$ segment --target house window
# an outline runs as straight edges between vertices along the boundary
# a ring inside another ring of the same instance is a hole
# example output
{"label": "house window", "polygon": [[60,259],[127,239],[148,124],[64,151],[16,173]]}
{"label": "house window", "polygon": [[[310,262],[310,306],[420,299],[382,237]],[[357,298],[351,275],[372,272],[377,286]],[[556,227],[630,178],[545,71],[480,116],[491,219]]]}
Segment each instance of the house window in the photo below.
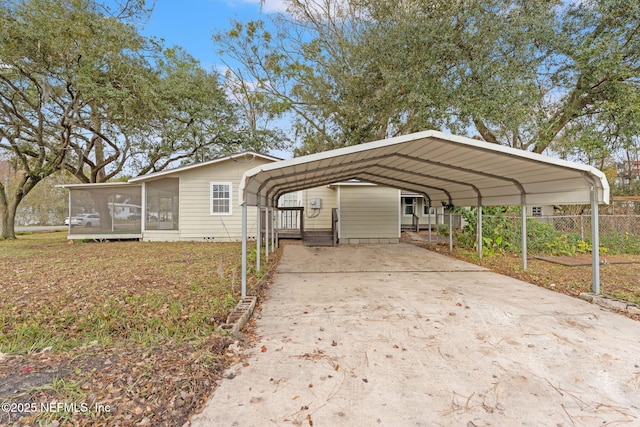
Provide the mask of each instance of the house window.
{"label": "house window", "polygon": [[408,216],[413,215],[414,211],[414,207],[415,199],[412,197],[406,197],[408,198],[403,198],[403,205],[404,203],[403,210],[403,214]]}
{"label": "house window", "polygon": [[211,183],[211,215],[231,215],[232,211],[231,207],[232,201],[231,197],[232,187],[232,183]]}
{"label": "house window", "polygon": [[540,206],[533,206],[532,209],[532,216],[538,217],[542,216],[542,207]]}
{"label": "house window", "polygon": [[434,215],[435,213],[435,207],[429,207],[426,203],[423,207],[423,215]]}

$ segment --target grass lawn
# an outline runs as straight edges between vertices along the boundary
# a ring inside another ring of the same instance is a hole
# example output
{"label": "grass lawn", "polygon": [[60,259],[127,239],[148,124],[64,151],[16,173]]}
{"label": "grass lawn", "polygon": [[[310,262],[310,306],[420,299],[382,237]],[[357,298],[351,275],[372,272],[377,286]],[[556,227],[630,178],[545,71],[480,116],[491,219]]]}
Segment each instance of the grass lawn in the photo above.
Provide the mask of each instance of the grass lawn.
{"label": "grass lawn", "polygon": [[[0,241],[0,401],[4,404],[0,414],[0,425],[123,425],[180,426],[206,401],[222,371],[235,358],[224,351],[233,340],[216,330],[240,297],[240,244],[209,243],[67,242],[65,232],[20,235],[16,241]],[[250,274],[247,294],[256,295],[259,277]]]}

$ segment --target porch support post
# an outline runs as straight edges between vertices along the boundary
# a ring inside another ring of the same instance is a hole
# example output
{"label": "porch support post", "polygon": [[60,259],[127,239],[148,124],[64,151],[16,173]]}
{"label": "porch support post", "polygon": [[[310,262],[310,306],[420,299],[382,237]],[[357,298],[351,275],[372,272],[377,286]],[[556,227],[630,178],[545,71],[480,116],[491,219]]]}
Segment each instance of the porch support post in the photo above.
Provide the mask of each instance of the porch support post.
{"label": "porch support post", "polygon": [[72,235],[71,234],[72,226],[71,222],[72,214],[72,191],[74,190],[69,189],[68,211],[68,236]]}
{"label": "porch support post", "polygon": [[258,205],[256,208],[257,213],[256,220],[256,231],[257,229],[256,238],[256,271],[260,272],[261,264],[261,247],[262,243],[261,222],[261,207]]}
{"label": "porch support post", "polygon": [[452,239],[453,231],[453,215],[451,210],[449,210],[449,249],[452,253],[453,247],[453,237]]}
{"label": "porch support post", "polygon": [[479,199],[477,210],[477,237],[478,255],[480,259],[482,259],[483,251],[483,240],[482,217],[482,204],[480,198]]}
{"label": "porch support post", "polygon": [[242,270],[241,274],[242,278],[241,291],[241,296],[244,297],[246,296],[247,288],[247,202],[245,201],[242,205]]}
{"label": "porch support post", "polygon": [[141,208],[140,212],[141,220],[141,227],[140,231],[142,235],[143,234],[145,229],[146,229],[147,207],[146,198],[146,184],[147,183],[143,182],[141,188]]}
{"label": "porch support post", "polygon": [[270,253],[269,245],[270,241],[269,230],[270,219],[269,218],[270,214],[270,210],[267,206],[265,209],[265,234],[266,232],[265,241],[265,250],[266,260],[268,263],[269,259],[269,251]]}
{"label": "porch support post", "polygon": [[528,266],[527,265],[527,215],[526,196],[523,192],[521,195],[521,234],[522,256],[522,265],[523,271],[526,271]]}
{"label": "porch support post", "polygon": [[600,272],[599,249],[599,216],[597,196],[597,188],[594,183],[591,188],[591,217],[592,228],[591,232],[592,236],[592,292],[597,295],[600,294]]}

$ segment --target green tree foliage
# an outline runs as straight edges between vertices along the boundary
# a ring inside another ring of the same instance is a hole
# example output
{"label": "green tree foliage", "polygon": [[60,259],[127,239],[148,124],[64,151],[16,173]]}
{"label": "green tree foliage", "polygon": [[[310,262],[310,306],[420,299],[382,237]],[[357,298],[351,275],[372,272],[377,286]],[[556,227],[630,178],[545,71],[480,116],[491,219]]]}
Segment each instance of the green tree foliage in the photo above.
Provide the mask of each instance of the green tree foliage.
{"label": "green tree foliage", "polygon": [[[275,19],[273,35],[262,22],[237,23],[229,30],[213,37],[220,50],[241,64],[237,67],[247,79],[257,82],[256,91],[276,113],[293,112],[301,154],[432,128],[464,134],[490,142],[542,153],[557,146],[559,152],[589,154],[595,162],[622,145],[637,144],[637,102],[640,72],[640,4],[619,0],[576,1],[468,0],[427,2],[420,0],[290,0],[289,15]],[[596,148],[607,153],[592,152],[594,138],[604,138]]]}
{"label": "green tree foliage", "polygon": [[0,150],[5,157],[15,160],[18,173],[10,188],[0,187],[1,238],[14,238],[13,224],[17,207],[38,182],[62,169],[72,173],[81,183],[106,182],[123,173],[138,174],[160,170],[174,163],[204,160],[228,151],[264,147],[264,141],[258,137],[245,138],[233,105],[226,98],[217,73],[203,70],[196,60],[178,48],[166,48],[158,41],[141,36],[134,25],[148,13],[144,0],[125,1],[122,7],[109,7],[91,0],[0,0]]}

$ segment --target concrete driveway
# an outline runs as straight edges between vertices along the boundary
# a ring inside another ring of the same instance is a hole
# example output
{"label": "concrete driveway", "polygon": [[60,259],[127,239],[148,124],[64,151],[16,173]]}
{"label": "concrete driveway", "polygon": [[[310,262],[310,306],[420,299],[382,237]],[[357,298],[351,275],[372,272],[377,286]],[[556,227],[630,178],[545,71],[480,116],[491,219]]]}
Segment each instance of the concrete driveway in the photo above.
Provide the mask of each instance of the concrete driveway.
{"label": "concrete driveway", "polygon": [[578,299],[569,297],[407,244],[316,248],[285,246],[283,258],[257,322],[258,343],[248,351],[247,364],[232,367],[202,412],[191,419],[192,426],[265,426],[270,425],[343,426],[563,426],[640,425],[640,323]]}

